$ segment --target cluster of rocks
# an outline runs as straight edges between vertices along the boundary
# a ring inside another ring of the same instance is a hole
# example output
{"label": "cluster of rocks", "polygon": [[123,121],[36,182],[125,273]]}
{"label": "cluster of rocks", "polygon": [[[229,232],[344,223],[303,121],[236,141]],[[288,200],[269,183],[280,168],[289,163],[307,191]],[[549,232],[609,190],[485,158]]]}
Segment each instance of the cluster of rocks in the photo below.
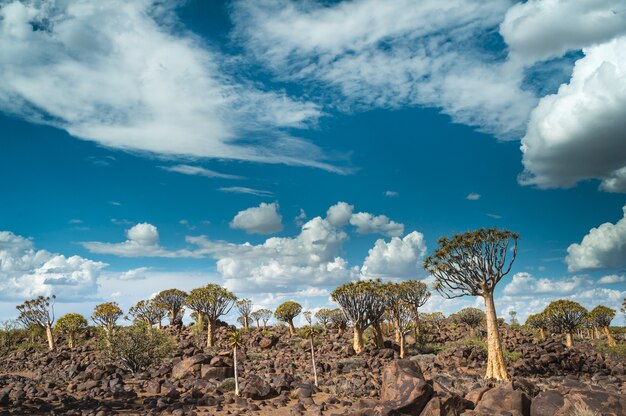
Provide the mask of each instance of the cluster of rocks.
{"label": "cluster of rocks", "polygon": [[[208,348],[203,345],[204,337],[184,328],[172,331],[178,346],[170,357],[140,373],[132,374],[106,362],[96,353],[94,339],[73,350],[63,347],[55,352],[27,350],[0,357],[0,414],[67,414],[71,415],[148,414],[204,415],[241,414],[389,415],[393,414],[430,415],[466,414],[471,415],[566,415],[573,407],[587,407],[610,414],[626,414],[626,378],[623,361],[613,361],[589,349],[567,350],[558,339],[538,343],[526,334],[508,331],[503,338],[508,351],[516,351],[521,358],[509,367],[515,381],[507,384],[491,383],[483,379],[487,353],[481,345],[457,343],[438,354],[413,355],[409,360],[398,360],[398,346],[386,341],[385,348],[377,349],[370,343],[362,354],[356,355],[351,346],[351,334],[330,331],[316,347],[319,387],[314,386],[309,342],[289,336],[285,328],[274,328],[267,334],[253,328],[244,338],[244,348],[237,353],[240,396],[235,396],[234,362],[231,349]],[[225,346],[226,328],[218,330],[217,345]]]}

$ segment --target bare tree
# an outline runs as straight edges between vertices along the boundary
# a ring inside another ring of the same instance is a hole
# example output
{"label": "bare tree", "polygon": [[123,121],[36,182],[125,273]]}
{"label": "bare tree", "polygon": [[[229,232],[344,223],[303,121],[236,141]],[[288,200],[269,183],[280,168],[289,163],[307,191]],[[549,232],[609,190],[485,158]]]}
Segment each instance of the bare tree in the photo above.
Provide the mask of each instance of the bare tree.
{"label": "bare tree", "polygon": [[441,237],[438,242],[439,246],[433,254],[425,260],[424,267],[436,278],[435,289],[444,296],[448,298],[454,298],[462,296],[480,296],[484,298],[486,312],[488,347],[488,357],[486,378],[494,378],[500,380],[510,380],[506,367],[493,296],[496,285],[510,271],[517,254],[517,242],[519,235],[510,231],[494,229],[481,229],[474,231],[455,235],[451,238]]}
{"label": "bare tree", "polygon": [[263,323],[263,331],[267,331],[267,324],[269,321],[274,315],[272,311],[268,309],[261,309],[257,311]]}
{"label": "bare tree", "polygon": [[386,296],[384,296],[382,284],[379,280],[371,280],[367,281],[361,281],[351,282],[341,285],[334,290],[332,294],[332,299],[340,305],[344,314],[352,324],[354,333],[353,340],[353,347],[356,353],[360,353],[364,350],[363,333],[370,325],[380,320],[384,313],[387,305],[387,301]]}
{"label": "bare tree", "polygon": [[243,319],[243,326],[245,331],[248,331],[249,327],[249,323],[251,315],[252,309],[252,301],[248,299],[241,299],[236,302],[235,305],[240,314]]}
{"label": "bare tree", "polygon": [[207,331],[207,346],[210,347],[214,346],[215,338],[215,325],[218,318],[228,313],[236,300],[236,296],[227,289],[215,284],[208,284],[206,286],[192,290],[186,300],[186,305],[191,309],[195,311],[199,314],[207,318],[208,322]]}
{"label": "bare tree", "polygon": [[19,312],[17,320],[26,326],[30,325],[34,325],[44,329],[46,333],[48,344],[48,349],[51,351],[55,351],[56,347],[52,329],[55,319],[54,306],[56,295],[46,297],[40,296],[34,299],[25,301],[24,303],[16,307]]}

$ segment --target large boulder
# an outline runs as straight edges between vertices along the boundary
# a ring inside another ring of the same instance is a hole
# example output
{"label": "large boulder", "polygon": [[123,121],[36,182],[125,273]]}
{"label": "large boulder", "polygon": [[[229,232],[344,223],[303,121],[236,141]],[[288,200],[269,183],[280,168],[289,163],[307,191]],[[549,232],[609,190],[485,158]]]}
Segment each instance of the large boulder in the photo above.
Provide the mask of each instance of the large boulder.
{"label": "large boulder", "polygon": [[424,408],[433,395],[433,389],[431,385],[426,382],[419,366],[416,362],[408,360],[397,360],[388,365],[383,371],[382,376],[380,400],[386,409],[390,409],[393,414],[408,414],[415,415],[419,414]]}
{"label": "large boulder", "polygon": [[474,410],[466,413],[468,415],[495,415],[524,416],[530,416],[530,411],[531,401],[527,394],[516,385],[513,381],[504,385],[493,388],[483,393],[482,397],[476,406]]}
{"label": "large boulder", "polygon": [[256,400],[263,400],[272,397],[272,389],[269,383],[264,380],[260,377],[256,375],[249,375],[246,380],[242,387],[241,394],[244,397]]}
{"label": "large boulder", "polygon": [[195,371],[200,369],[200,365],[210,362],[212,357],[202,354],[198,354],[191,357],[182,360],[173,366],[171,376],[174,379],[181,379],[194,374]]}
{"label": "large boulder", "polygon": [[234,376],[234,367],[214,367],[210,365],[204,364],[201,367],[201,378],[204,380],[212,380],[210,379],[221,381],[225,380]]}
{"label": "large boulder", "polygon": [[550,390],[539,393],[535,398],[531,406],[531,416],[564,416],[587,410],[603,416],[616,415],[614,416],[626,415],[626,397],[620,394],[588,389],[583,390],[577,389],[564,393],[554,390]]}

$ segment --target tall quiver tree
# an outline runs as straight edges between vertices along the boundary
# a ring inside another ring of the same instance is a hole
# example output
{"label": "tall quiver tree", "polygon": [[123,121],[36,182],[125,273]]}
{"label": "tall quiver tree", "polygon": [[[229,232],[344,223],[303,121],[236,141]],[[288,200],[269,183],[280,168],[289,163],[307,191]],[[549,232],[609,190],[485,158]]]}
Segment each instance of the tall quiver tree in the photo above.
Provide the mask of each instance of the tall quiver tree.
{"label": "tall quiver tree", "polygon": [[597,327],[601,328],[607,338],[608,345],[612,347],[616,346],[616,342],[611,333],[609,327],[611,322],[615,316],[616,311],[608,307],[601,305],[594,308],[589,314],[591,319]]}
{"label": "tall quiver tree", "polygon": [[166,309],[170,326],[182,326],[182,321],[184,313],[184,307],[188,294],[184,291],[177,289],[170,289],[159,292],[153,299],[156,304]]}
{"label": "tall quiver tree", "polygon": [[539,313],[537,314],[532,314],[527,317],[525,324],[527,326],[534,329],[539,330],[540,334],[540,339],[543,340],[546,338],[545,331],[548,327],[549,321],[544,313]]}
{"label": "tall quiver tree", "polygon": [[236,302],[235,305],[240,315],[243,319],[243,326],[245,331],[249,331],[249,326],[252,310],[252,301],[248,299],[241,299]]}
{"label": "tall quiver tree", "polygon": [[111,347],[111,337],[117,323],[117,320],[123,315],[123,311],[116,302],[107,302],[96,306],[91,318],[96,324],[102,328],[105,334],[105,339],[108,346]]}
{"label": "tall quiver tree", "polygon": [[353,348],[357,354],[362,352],[364,348],[363,333],[372,323],[380,320],[384,313],[387,305],[387,300],[385,296],[381,296],[382,285],[379,280],[369,280],[367,281],[358,281],[350,282],[339,286],[331,293],[332,300],[339,304],[347,319],[352,323],[354,332],[353,339]]}
{"label": "tall quiver tree", "polygon": [[280,321],[287,323],[289,328],[289,332],[290,336],[293,336],[295,332],[295,328],[293,323],[293,319],[300,314],[302,310],[302,306],[298,303],[293,301],[286,301],[277,307],[274,314],[275,318]]}
{"label": "tall quiver tree", "polygon": [[543,312],[548,319],[552,328],[557,331],[565,333],[566,337],[566,347],[573,347],[573,334],[576,329],[583,321],[588,313],[586,309],[576,302],[567,300],[558,300],[549,304]]}
{"label": "tall quiver tree", "polygon": [[272,311],[264,308],[257,311],[259,315],[259,318],[262,320],[263,324],[263,331],[267,331],[267,324],[268,322],[274,315]]}
{"label": "tall quiver tree", "polygon": [[75,313],[69,313],[59,318],[54,328],[56,332],[65,336],[69,348],[73,349],[75,345],[76,337],[88,327],[88,322],[81,314]]}
{"label": "tall quiver tree", "polygon": [[324,332],[326,332],[328,328],[328,324],[331,322],[332,310],[327,308],[323,308],[319,310],[314,315],[317,321],[322,325]]}
{"label": "tall quiver tree", "polygon": [[236,300],[236,296],[227,289],[215,284],[209,284],[204,287],[193,289],[188,296],[185,303],[188,307],[207,319],[207,347],[213,347],[215,343],[215,332],[216,320],[229,312]]}
{"label": "tall quiver tree", "polygon": [[48,343],[48,349],[53,352],[56,348],[52,329],[55,319],[54,311],[55,295],[47,296],[48,297],[40,296],[34,299],[25,301],[24,303],[16,307],[19,312],[17,320],[25,326],[33,325],[45,329]]}
{"label": "tall quiver tree", "polygon": [[417,341],[419,334],[420,327],[419,314],[419,308],[423,307],[425,303],[429,300],[431,294],[426,284],[423,282],[415,280],[409,280],[401,283],[404,287],[403,294],[404,292],[404,301],[408,307],[410,307],[414,317],[414,323],[415,337]]}
{"label": "tall quiver tree", "polygon": [[454,298],[462,296],[482,296],[485,303],[488,344],[488,357],[486,378],[494,378],[500,380],[510,380],[506,367],[493,297],[496,285],[510,271],[517,254],[517,242],[519,235],[510,231],[492,228],[457,234],[451,238],[443,237],[438,240],[438,247],[433,254],[425,260],[424,266],[435,278],[435,288],[439,293],[448,298]]}

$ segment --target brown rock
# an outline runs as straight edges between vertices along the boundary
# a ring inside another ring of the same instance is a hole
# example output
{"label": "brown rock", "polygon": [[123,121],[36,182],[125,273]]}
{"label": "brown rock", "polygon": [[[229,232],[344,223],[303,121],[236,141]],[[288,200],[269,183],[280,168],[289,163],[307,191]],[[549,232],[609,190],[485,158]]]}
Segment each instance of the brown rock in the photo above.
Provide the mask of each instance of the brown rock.
{"label": "brown rock", "polygon": [[418,364],[409,360],[396,360],[383,369],[380,400],[386,408],[398,413],[419,414],[433,395],[433,388],[426,382]]}

